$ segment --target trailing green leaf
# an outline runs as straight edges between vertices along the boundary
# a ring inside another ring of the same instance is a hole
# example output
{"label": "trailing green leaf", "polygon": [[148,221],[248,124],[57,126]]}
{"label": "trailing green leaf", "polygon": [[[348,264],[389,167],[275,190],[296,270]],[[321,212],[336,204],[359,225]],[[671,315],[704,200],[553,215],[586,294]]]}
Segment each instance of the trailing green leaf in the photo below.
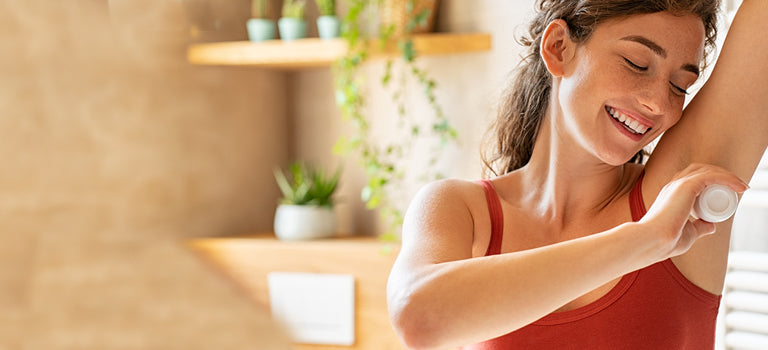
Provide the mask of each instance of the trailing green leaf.
{"label": "trailing green leaf", "polygon": [[[360,72],[360,68],[369,55],[371,39],[364,36],[366,32],[362,26],[368,20],[364,16],[374,6],[383,4],[383,0],[347,0],[348,11],[342,22],[342,38],[346,41],[348,48],[347,54],[334,65],[336,100],[344,120],[348,121],[352,127],[352,136],[340,138],[334,146],[335,154],[347,154],[353,151],[358,154],[367,178],[366,184],[361,191],[361,197],[369,209],[380,208],[380,214],[387,224],[387,230],[380,238],[396,242],[396,233],[402,223],[403,214],[394,204],[393,193],[401,188],[405,172],[404,157],[408,157],[413,151],[413,146],[415,138],[437,135],[442,142],[434,148],[430,148],[429,162],[425,166],[423,178],[427,179],[440,178],[441,174],[435,174],[432,158],[436,159],[448,140],[456,140],[457,132],[449,123],[435,97],[436,83],[425,71],[416,66],[417,53],[410,33],[416,28],[427,24],[430,14],[429,9],[414,13],[416,0],[408,0],[405,5],[409,19],[406,23],[405,34],[397,39],[396,46],[403,63],[397,65],[397,74],[392,59],[387,61],[379,81],[382,87],[392,89],[392,101],[397,113],[397,126],[402,135],[395,141],[382,145],[372,142],[371,127],[365,109],[366,104],[363,79]],[[420,85],[426,99],[434,112],[433,120],[422,126],[418,119],[409,115],[406,98],[410,96],[405,89],[408,75],[414,78]],[[379,28],[378,44],[381,51],[394,39],[395,25],[387,25]],[[422,130],[431,130],[431,135],[427,134]]]}

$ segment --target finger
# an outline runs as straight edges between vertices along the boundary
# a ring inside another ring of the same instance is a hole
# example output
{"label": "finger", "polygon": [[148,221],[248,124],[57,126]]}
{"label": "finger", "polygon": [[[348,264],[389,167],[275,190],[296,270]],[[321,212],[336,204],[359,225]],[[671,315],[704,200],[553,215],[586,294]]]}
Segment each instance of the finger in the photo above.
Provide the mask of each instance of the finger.
{"label": "finger", "polygon": [[746,191],[749,187],[746,183],[734,174],[720,167],[711,165],[697,165],[694,170],[686,168],[689,170],[693,170],[682,175],[678,180],[684,182],[685,186],[691,186],[690,189],[697,194],[704,190],[708,185],[718,184],[727,186],[739,193]]}
{"label": "finger", "polygon": [[696,231],[699,235],[699,237],[712,234],[715,232],[716,228],[715,224],[699,219],[696,220],[691,222]]}

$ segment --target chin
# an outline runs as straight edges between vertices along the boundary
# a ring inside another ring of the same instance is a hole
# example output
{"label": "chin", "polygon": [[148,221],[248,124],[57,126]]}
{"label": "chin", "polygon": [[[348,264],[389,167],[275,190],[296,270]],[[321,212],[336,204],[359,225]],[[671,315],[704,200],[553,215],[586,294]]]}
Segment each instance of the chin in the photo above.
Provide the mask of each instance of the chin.
{"label": "chin", "polygon": [[610,153],[606,154],[598,155],[598,158],[604,163],[608,165],[615,166],[621,166],[627,163],[634,157],[637,152],[628,155],[623,153],[622,154],[614,153]]}
{"label": "chin", "polygon": [[631,158],[632,157],[628,158],[627,157],[626,161],[620,162],[608,161],[604,162],[608,165],[616,167],[622,166],[628,162]]}

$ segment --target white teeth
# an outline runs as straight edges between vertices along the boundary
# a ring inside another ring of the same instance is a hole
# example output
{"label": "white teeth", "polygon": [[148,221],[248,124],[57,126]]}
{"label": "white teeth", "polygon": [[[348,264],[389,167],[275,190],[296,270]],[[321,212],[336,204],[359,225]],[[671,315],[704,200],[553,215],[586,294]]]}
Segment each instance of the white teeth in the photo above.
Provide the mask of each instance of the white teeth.
{"label": "white teeth", "polygon": [[607,110],[612,117],[617,120],[621,122],[628,128],[633,131],[637,134],[643,134],[649,130],[649,129],[642,124],[635,120],[628,117],[622,113],[615,110],[610,106]]}

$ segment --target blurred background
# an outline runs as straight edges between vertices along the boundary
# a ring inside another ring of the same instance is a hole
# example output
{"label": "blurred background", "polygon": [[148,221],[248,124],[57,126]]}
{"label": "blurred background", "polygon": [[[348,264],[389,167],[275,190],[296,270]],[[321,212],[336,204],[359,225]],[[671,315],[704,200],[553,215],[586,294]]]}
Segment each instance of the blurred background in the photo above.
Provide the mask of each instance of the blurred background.
{"label": "blurred background", "polygon": [[[376,213],[365,209],[359,194],[365,179],[354,158],[343,160],[330,152],[337,138],[347,130],[334,103],[333,76],[328,67],[292,72],[256,68],[189,65],[186,55],[190,43],[247,40],[245,25],[250,9],[249,0],[0,0],[0,156],[3,160],[0,185],[0,349],[283,349],[286,337],[269,320],[263,306],[252,302],[184,245],[188,239],[270,231],[279,193],[272,172],[298,158],[329,166],[344,165],[337,216],[340,232],[351,235],[378,235],[381,229]],[[481,176],[479,149],[497,97],[521,52],[514,40],[532,11],[532,1],[448,0],[440,2],[436,29],[440,32],[491,32],[494,48],[489,52],[419,58],[438,83],[437,96],[449,119],[461,133],[437,165],[449,177],[475,179]],[[368,105],[375,120],[390,117],[389,95],[372,89]],[[426,102],[412,101],[413,114],[430,111]],[[373,62],[363,69],[379,75],[384,64]]]}
{"label": "blurred background", "polygon": [[[299,158],[332,165],[342,163],[330,150],[344,127],[334,103],[331,70],[326,68],[292,73],[254,68],[193,66],[186,61],[187,47],[194,42],[248,40],[244,24],[249,15],[249,0],[108,0],[28,1],[0,0],[0,156],[5,161],[0,178],[0,349],[267,349],[281,343],[282,335],[271,326],[260,305],[255,305],[183,245],[186,239],[270,231],[279,193],[272,170]],[[496,31],[494,55],[478,54],[423,59],[440,85],[438,95],[452,121],[459,122],[461,150],[445,161],[453,171],[448,176],[480,177],[478,144],[489,118],[491,96],[515,62],[513,31],[531,5],[490,1],[445,1],[440,7],[438,31]],[[359,195],[363,180],[355,161],[347,161],[341,191],[339,230],[358,235],[374,235],[378,233],[376,214],[365,209]],[[388,96],[372,97],[371,105],[386,103]],[[382,70],[382,64],[373,64],[365,69]]]}
{"label": "blurred background", "polygon": [[182,1],[4,1],[0,1],[0,155],[6,162],[0,175],[0,310],[0,349],[216,349],[269,348],[280,339],[279,331],[269,338],[254,330],[269,332],[273,327],[265,315],[214,274],[181,244],[186,237],[239,233],[268,228],[277,188],[265,185],[272,175],[260,169],[282,162],[288,155],[285,147],[269,147],[285,137],[287,122],[265,116],[284,113],[286,105],[268,103],[284,100],[287,90],[286,77],[267,71],[200,69],[184,62],[190,24]]}

